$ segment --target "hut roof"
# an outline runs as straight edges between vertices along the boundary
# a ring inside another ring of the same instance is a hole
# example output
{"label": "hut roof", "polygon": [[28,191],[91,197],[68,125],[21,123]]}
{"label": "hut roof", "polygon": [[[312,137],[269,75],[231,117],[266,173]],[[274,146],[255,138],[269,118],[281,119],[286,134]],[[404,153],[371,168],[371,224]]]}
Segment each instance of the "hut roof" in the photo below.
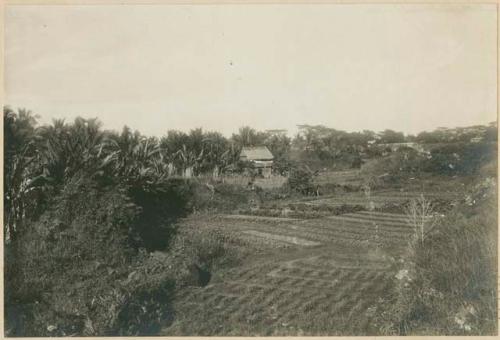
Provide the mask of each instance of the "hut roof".
{"label": "hut roof", "polygon": [[256,147],[243,147],[240,154],[240,158],[244,158],[246,160],[273,160],[273,157],[274,158],[272,154],[266,146],[258,146]]}

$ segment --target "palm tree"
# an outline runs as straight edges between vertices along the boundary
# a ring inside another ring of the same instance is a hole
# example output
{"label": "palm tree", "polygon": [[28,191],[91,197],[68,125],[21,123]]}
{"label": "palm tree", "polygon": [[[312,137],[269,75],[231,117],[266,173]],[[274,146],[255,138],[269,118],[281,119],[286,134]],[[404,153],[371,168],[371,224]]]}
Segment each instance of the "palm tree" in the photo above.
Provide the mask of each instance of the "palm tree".
{"label": "palm tree", "polygon": [[30,200],[30,196],[34,194],[35,182],[32,175],[37,173],[36,164],[37,153],[34,142],[36,123],[37,125],[36,117],[29,111],[20,109],[17,113],[5,106],[4,111],[4,212],[5,219],[4,226],[4,232],[5,240],[9,242],[15,240],[22,228],[21,224],[23,220],[27,215],[36,211],[33,206],[34,200]]}
{"label": "palm tree", "polygon": [[40,127],[37,131],[37,139],[38,143],[37,147],[44,176],[46,180],[51,180],[53,184],[62,185],[77,174],[92,176],[98,174],[106,155],[104,151],[105,144],[105,135],[100,128],[101,124],[97,119],[90,119],[76,118],[73,124],[67,124],[62,120],[54,120],[52,125],[44,126]]}
{"label": "palm tree", "polygon": [[218,177],[221,171],[225,168],[226,164],[225,163],[227,154],[229,153],[228,142],[226,138],[219,133],[215,132],[210,132],[205,134],[203,141],[203,148],[205,151],[205,155],[203,158],[203,162],[202,166],[203,170],[207,171],[211,171],[213,177]]}
{"label": "palm tree", "polygon": [[128,127],[125,127],[120,136],[112,136],[106,140],[108,154],[104,162],[105,167],[109,165],[112,167],[113,176],[126,184],[135,186],[150,185],[163,180],[169,175],[168,160],[158,140],[154,137],[148,138],[140,135],[138,132],[132,133]]}
{"label": "palm tree", "polygon": [[188,150],[185,143],[182,148],[173,155],[180,161],[183,177],[189,178],[193,175],[196,175],[199,167],[203,158],[204,152],[203,148],[198,155],[194,150]]}

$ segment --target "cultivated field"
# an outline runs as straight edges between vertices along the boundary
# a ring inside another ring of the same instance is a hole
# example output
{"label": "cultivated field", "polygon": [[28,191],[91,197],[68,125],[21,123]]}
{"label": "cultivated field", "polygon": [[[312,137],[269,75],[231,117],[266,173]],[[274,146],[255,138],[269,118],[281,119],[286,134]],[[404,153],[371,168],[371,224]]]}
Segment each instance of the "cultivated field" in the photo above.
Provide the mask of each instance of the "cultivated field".
{"label": "cultivated field", "polygon": [[312,246],[311,249],[291,249],[270,253],[266,256],[258,256],[252,264],[225,273],[204,288],[188,288],[177,297],[177,321],[164,334],[203,335],[238,335],[337,334],[361,334],[372,333],[377,330],[369,328],[374,314],[378,299],[390,289],[392,273],[387,262],[375,256],[364,253],[362,249],[350,248],[340,252],[329,252],[325,249]]}
{"label": "cultivated field", "polygon": [[[317,198],[283,203],[284,210],[295,204],[296,211],[308,206],[320,205],[324,208],[319,218],[297,218],[269,216],[269,210],[279,211],[279,204],[272,209],[259,209],[250,214],[241,214],[193,217],[183,222],[186,228],[203,228],[220,230],[237,238],[253,250],[241,266],[216,274],[206,287],[189,287],[181,291],[175,298],[176,318],[173,325],[163,330],[163,335],[371,335],[379,332],[374,318],[383,299],[391,294],[395,279],[395,263],[405,251],[414,231],[403,214],[386,212],[379,208],[387,204],[400,204],[420,194],[386,191],[373,193],[368,200],[363,194],[357,193]],[[335,207],[340,205],[352,205],[363,206],[362,210],[340,214],[328,213],[328,206]],[[449,194],[427,193],[428,198],[453,198]]]}
{"label": "cultivated field", "polygon": [[410,191],[412,192],[402,191],[388,190],[386,191],[380,191],[371,193],[369,196],[360,192],[321,196],[314,199],[300,200],[296,201],[310,205],[321,205],[325,204],[330,206],[353,205],[360,205],[368,209],[373,208],[380,208],[389,205],[399,205],[410,200],[418,197],[423,193],[427,199],[439,199],[452,200],[456,198],[456,193],[444,192],[432,192]]}
{"label": "cultivated field", "polygon": [[361,184],[360,171],[358,170],[347,170],[345,171],[321,171],[318,175],[314,180],[315,184],[325,184],[329,183],[340,184]]}

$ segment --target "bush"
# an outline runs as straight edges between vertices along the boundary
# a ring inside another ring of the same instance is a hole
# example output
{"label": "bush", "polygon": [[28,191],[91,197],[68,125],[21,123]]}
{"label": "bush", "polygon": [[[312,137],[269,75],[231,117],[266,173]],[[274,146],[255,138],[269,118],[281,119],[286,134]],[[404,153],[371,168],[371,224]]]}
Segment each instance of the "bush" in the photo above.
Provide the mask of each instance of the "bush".
{"label": "bush", "polygon": [[301,167],[297,167],[292,169],[287,182],[287,186],[292,190],[300,193],[304,195],[308,195],[314,192],[315,187],[313,183],[313,173],[307,169],[299,168]]}
{"label": "bush", "polygon": [[[89,319],[96,316],[88,314],[88,308],[81,299],[83,293],[82,287],[92,288],[97,277],[115,268],[122,268],[130,264],[136,252],[137,236],[131,227],[139,214],[139,209],[128,199],[123,188],[110,188],[100,191],[92,181],[74,178],[66,187],[59,196],[55,198],[50,209],[44,213],[38,222],[34,222],[14,244],[8,245],[11,249],[5,263],[13,265],[7,274],[6,305],[14,305],[25,310],[27,306],[44,306],[48,313],[36,314],[37,308],[32,308],[32,314],[24,317],[35,319],[23,329],[13,330],[14,335],[19,334],[31,336],[50,335],[50,331],[43,331],[53,322],[59,320],[59,330],[74,328],[73,320],[78,319],[81,327],[83,315],[88,315]],[[39,320],[38,317],[48,317],[52,314],[59,317],[54,320]],[[14,310],[6,308],[7,314]],[[42,328],[38,323],[46,323]]]}
{"label": "bush", "polygon": [[[168,302],[174,282],[169,270],[164,269],[154,275],[147,257],[139,254],[159,244],[165,246],[175,231],[171,224],[176,216],[185,211],[184,203],[189,192],[181,183],[167,183],[156,191],[133,191],[133,198],[129,197],[129,189],[119,185],[104,187],[88,179],[74,177],[53,200],[49,208],[38,221],[31,222],[25,233],[16,242],[9,245],[6,254],[6,309],[7,328],[11,336],[96,335],[124,335],[147,334],[159,325],[155,320],[165,319],[170,306]],[[160,238],[155,244],[150,240],[155,233]]]}
{"label": "bush", "polygon": [[233,265],[238,262],[236,249],[232,245],[237,245],[237,241],[227,234],[216,229],[194,228],[190,228],[182,231],[179,235],[176,241],[176,245],[173,251],[190,261],[190,265],[194,264],[200,269],[206,272],[211,272],[221,267],[229,265]]}

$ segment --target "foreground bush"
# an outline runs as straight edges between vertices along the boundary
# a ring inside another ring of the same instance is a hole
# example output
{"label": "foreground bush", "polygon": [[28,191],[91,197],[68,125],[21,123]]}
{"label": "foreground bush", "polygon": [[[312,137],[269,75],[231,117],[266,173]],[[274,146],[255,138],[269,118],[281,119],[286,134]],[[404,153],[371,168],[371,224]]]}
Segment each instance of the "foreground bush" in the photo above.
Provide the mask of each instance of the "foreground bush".
{"label": "foreground bush", "polygon": [[98,281],[104,276],[108,279],[117,280],[124,273],[117,273],[115,269],[130,266],[135,252],[133,241],[136,237],[129,228],[138,214],[138,209],[118,187],[111,190],[98,190],[93,182],[80,179],[75,179],[67,185],[65,189],[54,201],[50,209],[43,214],[39,221],[32,223],[30,228],[15,243],[9,244],[9,250],[6,262],[8,268],[6,272],[6,309],[7,319],[14,321],[12,335],[25,335],[29,336],[48,335],[57,332],[67,334],[83,332],[86,319],[97,316],[86,303],[92,300],[82,295],[91,294],[97,297],[108,285]]}
{"label": "foreground bush", "polygon": [[[148,259],[141,255],[146,249],[160,244],[166,248],[168,235],[174,233],[171,219],[183,211],[180,188],[168,183],[160,193],[134,191],[131,196],[129,188],[118,185],[103,186],[83,177],[74,177],[52,201],[48,210],[36,221],[32,221],[24,234],[6,247],[6,310],[8,335],[37,336],[64,335],[147,334],[155,328],[155,322],[151,320],[151,315],[157,315],[158,320],[163,319],[174,280],[167,270],[159,274],[143,273],[149,266]],[[155,234],[160,240],[152,244],[150,234]],[[146,228],[148,222],[154,223]]]}

